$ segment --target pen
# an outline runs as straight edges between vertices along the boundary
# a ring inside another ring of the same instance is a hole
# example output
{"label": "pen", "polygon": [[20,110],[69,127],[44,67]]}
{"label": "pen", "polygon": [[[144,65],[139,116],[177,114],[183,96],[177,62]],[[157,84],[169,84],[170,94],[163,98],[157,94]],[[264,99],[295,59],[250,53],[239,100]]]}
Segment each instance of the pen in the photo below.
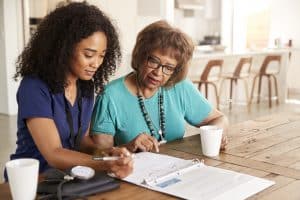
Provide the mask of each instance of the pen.
{"label": "pen", "polygon": [[[96,161],[115,161],[123,157],[117,156],[94,156],[92,159]],[[133,158],[134,156],[134,154],[130,154],[129,156]]]}
{"label": "pen", "polygon": [[92,159],[96,161],[115,161],[121,158],[120,156],[103,156],[105,157],[94,156]]}

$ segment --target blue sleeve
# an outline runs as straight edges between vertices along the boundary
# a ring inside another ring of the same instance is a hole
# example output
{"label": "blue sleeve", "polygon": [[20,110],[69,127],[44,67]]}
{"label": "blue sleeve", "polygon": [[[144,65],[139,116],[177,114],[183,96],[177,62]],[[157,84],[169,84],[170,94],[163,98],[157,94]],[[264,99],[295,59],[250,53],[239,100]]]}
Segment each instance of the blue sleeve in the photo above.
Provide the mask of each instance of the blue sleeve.
{"label": "blue sleeve", "polygon": [[104,93],[104,94],[98,96],[96,100],[95,106],[93,112],[91,124],[91,132],[96,134],[99,133],[103,133],[113,135],[115,135],[116,130],[115,127],[115,107],[113,103],[110,99],[109,96]]}
{"label": "blue sleeve", "polygon": [[185,114],[184,116],[186,121],[190,124],[195,126],[199,124],[205,119],[206,119],[212,110],[212,106],[211,105],[203,95],[199,91],[193,84],[191,81],[185,80],[184,80],[181,86],[183,87],[183,98]]}
{"label": "blue sleeve", "polygon": [[51,95],[48,88],[46,84],[38,79],[28,78],[24,78],[21,82],[20,86],[17,93],[18,110],[18,114],[20,118],[22,120],[34,117],[38,117],[53,118],[52,106],[50,105],[52,104]]}

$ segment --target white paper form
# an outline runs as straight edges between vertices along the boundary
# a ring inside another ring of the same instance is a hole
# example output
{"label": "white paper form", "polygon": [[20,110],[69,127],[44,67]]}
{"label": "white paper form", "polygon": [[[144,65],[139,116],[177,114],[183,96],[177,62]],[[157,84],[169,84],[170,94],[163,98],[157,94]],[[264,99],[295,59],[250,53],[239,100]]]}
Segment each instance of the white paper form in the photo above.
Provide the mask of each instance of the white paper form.
{"label": "white paper form", "polygon": [[233,200],[237,200],[244,199],[274,184],[274,182],[264,179],[236,172],[213,167],[207,166],[200,162],[182,159],[165,155],[146,152],[136,154],[134,161],[134,172],[123,180],[154,190],[187,199],[210,200],[224,200],[228,199]]}

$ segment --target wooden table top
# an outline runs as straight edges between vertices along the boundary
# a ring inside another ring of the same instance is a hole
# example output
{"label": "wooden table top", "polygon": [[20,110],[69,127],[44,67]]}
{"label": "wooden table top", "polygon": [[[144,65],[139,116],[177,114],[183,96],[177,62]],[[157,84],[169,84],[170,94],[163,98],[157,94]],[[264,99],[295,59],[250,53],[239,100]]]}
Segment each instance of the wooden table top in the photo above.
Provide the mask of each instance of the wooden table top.
{"label": "wooden table top", "polygon": [[[231,126],[229,130],[229,143],[227,149],[217,157],[209,158],[202,155],[199,135],[190,136],[161,146],[160,151],[162,153],[186,159],[194,159],[192,158],[204,159],[206,164],[212,166],[239,172],[271,180],[276,182],[276,184],[257,194],[249,198],[250,200],[259,199],[282,200],[280,199],[300,200],[300,114],[282,113],[281,114],[262,117],[255,120],[251,120]],[[120,189],[88,197],[92,200],[105,199],[141,199],[145,200],[152,199],[177,199],[168,195],[153,191],[124,182],[121,182]],[[11,199],[8,184],[0,184],[0,199]]]}

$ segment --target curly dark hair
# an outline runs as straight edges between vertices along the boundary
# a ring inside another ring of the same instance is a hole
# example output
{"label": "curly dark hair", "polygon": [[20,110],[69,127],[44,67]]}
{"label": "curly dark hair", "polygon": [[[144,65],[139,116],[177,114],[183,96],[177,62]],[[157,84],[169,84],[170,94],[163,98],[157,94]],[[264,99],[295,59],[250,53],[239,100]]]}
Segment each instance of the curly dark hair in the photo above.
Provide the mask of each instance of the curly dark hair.
{"label": "curly dark hair", "polygon": [[104,32],[107,38],[107,47],[105,56],[101,67],[99,67],[92,80],[87,81],[79,80],[83,96],[92,96],[94,92],[99,93],[103,91],[104,87],[108,80],[110,75],[114,73],[117,65],[121,59],[121,51],[117,31],[108,17],[96,7],[83,2],[84,3],[71,3],[65,6],[57,8],[46,16],[39,25],[36,31],[31,38],[28,44],[18,58],[16,63],[17,67],[14,77],[15,81],[20,77],[31,75],[36,76],[45,81],[53,93],[63,92],[64,88],[67,84],[66,75],[76,46],[81,40],[90,36],[95,32],[99,31]]}
{"label": "curly dark hair", "polygon": [[163,87],[171,87],[178,82],[182,80],[186,77],[188,69],[189,63],[192,57],[194,48],[193,42],[189,36],[178,29],[173,27],[163,20],[159,20],[147,26],[142,30],[139,33],[137,37],[135,46],[133,50],[132,57],[131,66],[134,70],[138,72],[139,68],[144,67],[144,64],[150,54],[155,50],[159,50],[166,54],[170,53],[172,57],[176,59],[177,61],[176,71],[173,73],[168,81]]}

